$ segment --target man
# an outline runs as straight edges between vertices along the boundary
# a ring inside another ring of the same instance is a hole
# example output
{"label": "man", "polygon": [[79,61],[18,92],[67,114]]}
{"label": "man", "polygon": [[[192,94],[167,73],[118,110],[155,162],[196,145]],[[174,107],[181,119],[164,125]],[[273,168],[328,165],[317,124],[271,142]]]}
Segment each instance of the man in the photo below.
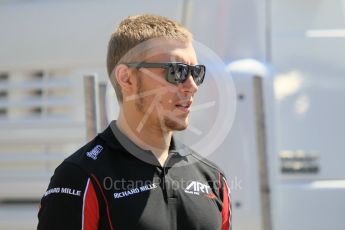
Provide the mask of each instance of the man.
{"label": "man", "polygon": [[228,189],[224,175],[215,165],[201,157],[185,146],[173,139],[173,131],[184,130],[188,125],[188,117],[194,96],[205,75],[205,66],[198,64],[192,41],[191,33],[175,22],[163,17],[151,15],[140,15],[124,19],[112,35],[109,43],[107,63],[109,76],[117,95],[120,106],[120,113],[117,121],[113,121],[105,131],[68,158],[56,169],[49,186],[41,201],[38,229],[148,229],[152,230],[195,229],[230,229],[231,209]]}

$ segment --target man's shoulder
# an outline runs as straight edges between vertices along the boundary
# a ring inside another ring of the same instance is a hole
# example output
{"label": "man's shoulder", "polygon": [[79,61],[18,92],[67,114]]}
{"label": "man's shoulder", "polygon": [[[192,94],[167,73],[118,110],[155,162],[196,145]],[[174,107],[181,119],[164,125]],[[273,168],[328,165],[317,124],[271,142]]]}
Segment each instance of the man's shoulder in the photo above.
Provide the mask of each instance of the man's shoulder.
{"label": "man's shoulder", "polygon": [[81,147],[64,160],[64,162],[68,162],[70,163],[79,165],[85,163],[88,159],[96,161],[104,151],[105,147],[104,146],[105,144],[98,136],[83,146]]}
{"label": "man's shoulder", "polygon": [[54,177],[65,177],[65,176],[70,178],[75,177],[87,177],[90,172],[91,167],[90,160],[95,161],[99,156],[102,152],[104,148],[101,142],[97,141],[95,137],[95,139],[86,144],[80,148],[70,155],[59,164],[56,168],[54,172]]}
{"label": "man's shoulder", "polygon": [[92,172],[93,173],[104,170],[107,166],[111,164],[113,165],[119,163],[124,154],[124,150],[123,148],[112,133],[110,127],[107,127],[103,132],[98,134],[94,139],[90,141],[70,155],[63,161],[62,165],[68,164],[73,165],[82,169],[87,172]]}
{"label": "man's shoulder", "polygon": [[205,168],[205,170],[207,170],[218,174],[219,173],[223,176],[225,175],[223,171],[217,164],[203,156],[196,152],[196,151],[189,149],[190,153],[188,156],[191,160],[196,162],[200,167]]}

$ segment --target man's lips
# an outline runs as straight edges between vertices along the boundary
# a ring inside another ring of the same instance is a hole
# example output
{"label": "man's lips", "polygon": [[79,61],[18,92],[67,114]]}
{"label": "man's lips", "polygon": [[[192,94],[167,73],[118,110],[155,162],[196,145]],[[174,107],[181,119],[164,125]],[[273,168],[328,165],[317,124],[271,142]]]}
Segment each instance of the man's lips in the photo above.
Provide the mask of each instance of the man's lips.
{"label": "man's lips", "polygon": [[185,112],[189,112],[192,104],[192,103],[191,99],[190,101],[182,101],[178,103],[175,105],[177,109],[179,109],[181,111]]}

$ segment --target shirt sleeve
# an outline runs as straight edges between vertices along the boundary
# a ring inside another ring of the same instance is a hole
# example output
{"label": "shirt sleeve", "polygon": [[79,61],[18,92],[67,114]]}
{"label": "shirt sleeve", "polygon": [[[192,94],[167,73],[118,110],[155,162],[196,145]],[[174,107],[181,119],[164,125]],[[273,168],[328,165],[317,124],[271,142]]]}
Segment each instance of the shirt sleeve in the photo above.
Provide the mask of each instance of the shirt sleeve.
{"label": "shirt sleeve", "polygon": [[232,208],[230,196],[230,191],[226,178],[220,174],[221,193],[222,195],[222,210],[221,214],[222,220],[222,226],[221,230],[227,230],[232,229]]}
{"label": "shirt sleeve", "polygon": [[99,215],[99,208],[97,196],[93,184],[88,175],[75,165],[63,162],[54,172],[47,190],[41,200],[40,209],[38,213],[38,225],[37,229],[41,230],[48,229],[84,229],[88,230],[93,229],[98,229]]}

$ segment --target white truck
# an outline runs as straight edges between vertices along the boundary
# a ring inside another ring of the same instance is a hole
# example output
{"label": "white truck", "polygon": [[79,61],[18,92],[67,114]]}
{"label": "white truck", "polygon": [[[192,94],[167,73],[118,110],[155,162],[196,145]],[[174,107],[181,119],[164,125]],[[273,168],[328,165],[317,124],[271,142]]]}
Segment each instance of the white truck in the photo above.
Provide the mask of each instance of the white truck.
{"label": "white truck", "polygon": [[[341,162],[345,162],[344,144],[345,136],[345,0],[290,1],[286,0],[219,0],[209,1],[187,0],[165,1],[104,0],[98,1],[82,0],[41,1],[9,0],[0,2],[0,207],[0,229],[35,229],[36,204],[44,192],[55,167],[66,157],[86,141],[83,83],[83,75],[97,72],[100,82],[107,82],[105,63],[107,43],[111,33],[119,21],[130,15],[152,13],[166,16],[180,22],[193,32],[195,39],[203,50],[205,65],[210,65],[209,82],[214,88],[200,88],[197,107],[201,110],[192,113],[192,126],[198,129],[179,135],[182,140],[195,142],[197,133],[204,142],[214,127],[220,127],[221,133],[215,134],[221,141],[211,145],[214,149],[207,156],[223,168],[228,177],[232,192],[233,230],[345,230],[345,169]],[[229,87],[217,85],[217,72],[220,68]],[[116,101],[107,100],[108,114],[113,114],[110,108],[116,109]],[[212,68],[210,56],[223,64]],[[35,208],[28,208],[27,203],[33,203]],[[209,123],[201,122],[206,116]],[[200,148],[198,140],[194,148]]]}

